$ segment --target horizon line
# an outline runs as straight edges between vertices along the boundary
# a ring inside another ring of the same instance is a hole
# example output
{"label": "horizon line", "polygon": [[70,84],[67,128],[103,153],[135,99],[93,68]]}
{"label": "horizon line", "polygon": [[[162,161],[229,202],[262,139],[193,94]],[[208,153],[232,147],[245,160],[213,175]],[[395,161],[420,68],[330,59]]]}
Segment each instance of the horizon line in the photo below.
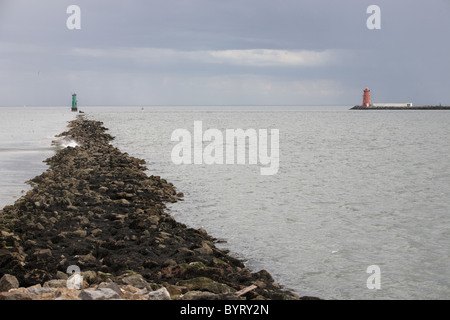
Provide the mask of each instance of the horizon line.
{"label": "horizon line", "polygon": [[[90,105],[78,106],[79,108],[82,107],[324,107],[328,106],[341,107],[354,106],[354,104],[282,104],[278,105],[270,104],[169,104],[159,104],[143,105],[145,104],[127,105],[120,104],[118,105]],[[50,107],[64,107],[71,108],[71,105],[0,105],[0,107]]]}

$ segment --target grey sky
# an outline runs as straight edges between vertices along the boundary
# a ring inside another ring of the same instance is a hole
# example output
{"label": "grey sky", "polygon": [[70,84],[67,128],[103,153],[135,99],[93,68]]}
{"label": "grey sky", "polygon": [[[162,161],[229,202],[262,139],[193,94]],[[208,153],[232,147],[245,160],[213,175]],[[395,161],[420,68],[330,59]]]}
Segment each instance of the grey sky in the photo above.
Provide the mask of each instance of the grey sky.
{"label": "grey sky", "polygon": [[[369,85],[375,102],[412,102],[416,104],[450,104],[450,0],[444,0],[342,0],[176,0],[107,0],[39,0],[0,0],[0,105],[69,105],[72,91],[78,93],[80,105],[329,105],[354,105],[360,103],[363,88]],[[366,27],[367,7],[376,3],[381,9],[381,30],[370,30]],[[81,7],[81,30],[68,30],[66,9],[71,3]]]}

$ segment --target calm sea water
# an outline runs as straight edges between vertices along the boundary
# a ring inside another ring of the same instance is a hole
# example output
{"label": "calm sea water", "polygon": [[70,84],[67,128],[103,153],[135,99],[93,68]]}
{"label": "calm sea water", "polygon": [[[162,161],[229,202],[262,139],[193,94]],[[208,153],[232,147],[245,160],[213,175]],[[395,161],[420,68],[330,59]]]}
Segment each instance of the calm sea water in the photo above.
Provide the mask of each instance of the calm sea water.
{"label": "calm sea water", "polygon": [[[170,181],[185,194],[185,200],[169,206],[170,212],[177,220],[195,228],[203,227],[213,236],[227,241],[220,245],[246,261],[247,266],[256,271],[266,268],[278,282],[302,295],[317,296],[328,299],[450,299],[450,150],[450,111],[384,111],[366,112],[350,111],[345,107],[147,107],[85,107],[88,118],[103,121],[116,138],[112,143],[123,151],[147,161],[148,174],[160,175]],[[55,152],[51,144],[54,135],[65,130],[66,121],[76,117],[64,108],[0,108],[0,206],[11,204],[24,188],[23,182],[47,169],[41,161]],[[171,159],[171,152],[176,143],[170,140],[173,130],[181,128],[193,132],[194,121],[202,121],[204,129],[280,129],[280,170],[275,176],[261,176],[258,165],[174,165]],[[367,289],[367,267],[377,265],[380,269],[381,289]]]}
{"label": "calm sea water", "polygon": [[55,139],[56,135],[66,130],[67,122],[75,118],[75,115],[65,108],[47,107],[48,108],[24,107],[0,107],[0,207],[2,208],[6,205],[11,204],[26,191],[30,189],[29,185],[25,184],[26,181],[40,174],[48,168],[43,161],[54,154],[57,149],[52,143]]}

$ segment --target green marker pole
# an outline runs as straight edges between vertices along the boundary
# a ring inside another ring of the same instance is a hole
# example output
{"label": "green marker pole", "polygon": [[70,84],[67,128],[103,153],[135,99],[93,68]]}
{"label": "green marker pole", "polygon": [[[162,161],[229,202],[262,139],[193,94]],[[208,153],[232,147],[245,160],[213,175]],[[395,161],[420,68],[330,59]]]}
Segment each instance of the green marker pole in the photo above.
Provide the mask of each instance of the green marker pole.
{"label": "green marker pole", "polygon": [[78,110],[77,107],[77,103],[76,94],[72,94],[72,112],[76,112]]}

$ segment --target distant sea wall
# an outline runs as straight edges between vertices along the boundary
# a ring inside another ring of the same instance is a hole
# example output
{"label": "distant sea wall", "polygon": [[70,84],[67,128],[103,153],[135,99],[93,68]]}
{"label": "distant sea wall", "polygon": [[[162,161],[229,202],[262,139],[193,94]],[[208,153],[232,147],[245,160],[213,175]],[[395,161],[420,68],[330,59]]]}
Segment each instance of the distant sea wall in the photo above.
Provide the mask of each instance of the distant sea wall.
{"label": "distant sea wall", "polygon": [[[146,174],[145,161],[132,157],[116,148],[110,143],[113,139],[101,122],[88,120],[83,116],[79,116],[68,124],[69,130],[59,135],[76,141],[78,146],[61,149],[52,157],[46,160],[49,169],[29,182],[33,188],[11,206],[6,206],[0,213],[0,283],[8,283],[7,289],[20,286],[24,288],[17,297],[39,298],[35,292],[45,292],[50,300],[52,295],[44,289],[56,284],[59,286],[70,268],[79,268],[84,279],[83,285],[91,291],[69,296],[81,299],[99,291],[98,286],[107,281],[108,288],[117,289],[114,298],[124,298],[117,286],[127,285],[131,274],[138,288],[143,286],[148,292],[163,287],[170,293],[170,299],[302,299],[296,294],[281,288],[267,271],[252,272],[239,260],[229,255],[227,250],[218,249],[215,245],[216,240],[203,229],[194,229],[176,221],[167,213],[165,203],[178,201],[184,197],[173,185],[159,176]],[[0,298],[10,299],[12,292],[2,292]]]}
{"label": "distant sea wall", "polygon": [[389,106],[371,107],[355,106],[350,109],[351,110],[450,110],[450,106],[422,106],[402,107]]}

